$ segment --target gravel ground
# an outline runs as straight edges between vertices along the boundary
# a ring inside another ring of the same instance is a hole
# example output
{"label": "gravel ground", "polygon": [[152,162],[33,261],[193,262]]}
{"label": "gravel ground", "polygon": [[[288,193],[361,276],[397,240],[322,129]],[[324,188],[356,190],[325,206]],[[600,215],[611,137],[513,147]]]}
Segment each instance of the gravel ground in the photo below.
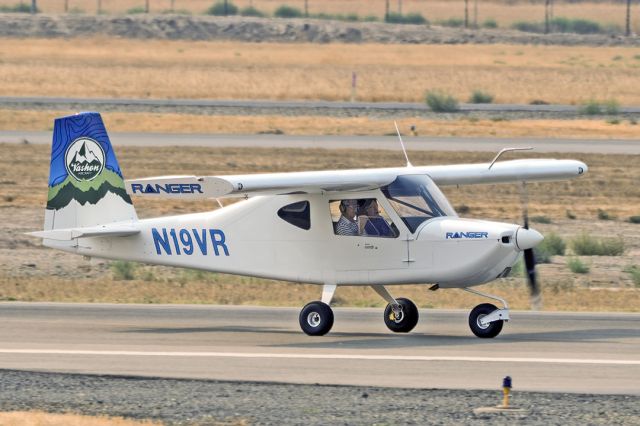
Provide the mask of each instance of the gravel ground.
{"label": "gravel ground", "polygon": [[474,408],[494,405],[500,402],[500,390],[478,391],[396,389],[364,387],[332,386],[186,380],[28,372],[0,370],[0,410],[5,411],[37,409],[52,412],[74,412],[91,415],[110,415],[141,419],[153,419],[172,424],[218,424],[222,422],[258,424],[300,424],[309,425],[332,424],[434,424],[442,425],[470,424],[585,425],[637,425],[640,418],[640,396],[535,393],[517,392],[517,382],[511,404],[531,410],[527,415],[486,414],[478,416],[472,413]]}
{"label": "gravel ground", "polygon": [[100,35],[142,39],[230,40],[260,42],[363,43],[422,44],[457,44],[470,43],[487,44],[502,43],[509,44],[623,46],[639,46],[640,37],[605,34],[586,35],[572,34],[536,34],[504,29],[485,29],[477,30],[419,25],[397,25],[381,23],[342,22],[329,20],[232,17],[164,15],[58,15],[0,14],[0,37],[81,37],[89,35]]}

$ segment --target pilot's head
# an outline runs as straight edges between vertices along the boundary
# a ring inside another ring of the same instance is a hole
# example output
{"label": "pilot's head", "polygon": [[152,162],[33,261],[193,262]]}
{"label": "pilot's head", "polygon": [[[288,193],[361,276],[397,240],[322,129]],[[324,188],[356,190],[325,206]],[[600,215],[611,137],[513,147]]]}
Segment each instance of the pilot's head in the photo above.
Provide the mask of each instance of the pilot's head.
{"label": "pilot's head", "polygon": [[357,200],[351,199],[347,200],[341,200],[339,208],[342,215],[348,218],[352,218],[355,217],[357,210],[358,204]]}
{"label": "pilot's head", "polygon": [[368,199],[360,200],[358,204],[358,215],[377,216],[379,215],[377,200],[372,198],[373,199]]}

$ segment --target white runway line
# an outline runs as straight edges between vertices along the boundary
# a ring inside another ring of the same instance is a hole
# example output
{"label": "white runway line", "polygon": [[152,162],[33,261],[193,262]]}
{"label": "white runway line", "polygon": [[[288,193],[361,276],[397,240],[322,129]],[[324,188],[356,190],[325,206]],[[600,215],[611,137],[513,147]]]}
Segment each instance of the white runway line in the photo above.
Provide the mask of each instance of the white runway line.
{"label": "white runway line", "polygon": [[340,354],[308,354],[286,353],[249,353],[227,352],[173,352],[151,351],[68,350],[54,349],[0,349],[0,354],[45,355],[78,355],[101,356],[182,357],[240,358],[289,359],[338,360],[373,360],[396,361],[428,361],[514,363],[572,364],[622,365],[627,366],[640,365],[640,360],[590,359],[548,358],[500,357],[437,356],[409,356]]}

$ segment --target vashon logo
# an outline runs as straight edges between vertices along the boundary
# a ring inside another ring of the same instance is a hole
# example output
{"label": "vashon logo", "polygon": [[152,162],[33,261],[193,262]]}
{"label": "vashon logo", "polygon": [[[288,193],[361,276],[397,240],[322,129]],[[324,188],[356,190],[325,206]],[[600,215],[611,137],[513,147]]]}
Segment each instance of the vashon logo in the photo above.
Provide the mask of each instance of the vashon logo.
{"label": "vashon logo", "polygon": [[99,143],[92,139],[85,137],[81,137],[72,142],[66,152],[65,157],[66,168],[69,174],[79,181],[90,181],[97,177],[103,170],[105,162],[105,155],[103,150]]}

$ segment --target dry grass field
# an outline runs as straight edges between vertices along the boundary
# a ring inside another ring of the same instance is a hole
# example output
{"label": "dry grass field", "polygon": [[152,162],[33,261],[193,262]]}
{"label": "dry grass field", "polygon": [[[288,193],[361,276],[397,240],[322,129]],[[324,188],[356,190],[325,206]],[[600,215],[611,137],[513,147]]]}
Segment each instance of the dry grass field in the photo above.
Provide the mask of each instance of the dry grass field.
{"label": "dry grass field", "polygon": [[[394,133],[393,119],[373,119],[365,117],[340,118],[336,117],[308,116],[285,117],[281,116],[228,116],[196,115],[165,113],[129,113],[107,112],[102,114],[109,123],[109,131],[122,132],[208,133],[213,134],[252,134],[281,132],[288,135],[383,135]],[[419,136],[454,136],[511,138],[520,137],[626,139],[640,139],[640,125],[628,120],[609,121],[603,120],[479,120],[463,118],[447,120],[431,120],[415,117],[397,119],[398,124],[405,137],[410,139],[410,127],[415,125]],[[0,109],[0,130],[51,130],[55,118],[71,114],[77,111],[28,111]]]}
{"label": "dry grass field", "polygon": [[[478,2],[478,20],[479,24],[488,19],[494,19],[501,27],[508,28],[516,21],[544,21],[544,2],[536,4],[526,1],[502,1]],[[587,19],[606,25],[614,24],[623,29],[626,5],[622,2],[615,3],[590,1],[577,3],[567,2],[557,2],[554,6],[554,16]],[[464,2],[451,0],[416,0],[404,1],[390,0],[390,12],[399,12],[400,2],[404,13],[420,13],[432,23],[453,18],[464,18]],[[308,0],[309,13],[344,14],[355,13],[361,17],[372,16],[382,19],[385,12],[385,0]],[[183,13],[202,14],[216,1],[212,0],[149,0],[150,13],[166,13],[173,8]],[[251,5],[270,15],[281,5],[286,4],[304,11],[304,0],[232,0],[240,9]],[[135,7],[144,7],[144,0],[101,0],[101,13],[122,14]],[[75,13],[96,14],[98,4],[93,0],[68,0],[68,8]],[[38,6],[45,13],[63,13],[65,2],[57,0],[38,0]],[[14,5],[18,0],[0,0],[0,5]],[[469,1],[469,18],[473,19],[473,9],[474,1]],[[640,28],[638,19],[632,20],[634,32]]]}
{"label": "dry grass field", "polygon": [[[178,269],[137,265],[111,265],[98,262],[88,262],[80,257],[40,247],[39,242],[21,233],[41,228],[45,199],[49,149],[45,146],[0,144],[0,180],[2,187],[0,202],[0,250],[0,300],[38,300],[106,302],[167,303],[206,303],[301,306],[319,297],[319,287]],[[584,155],[543,155],[558,158],[574,157],[584,161],[590,166],[589,175],[573,181],[530,185],[530,215],[547,218],[551,223],[533,223],[544,234],[555,232],[567,242],[583,231],[597,237],[618,237],[624,239],[625,251],[622,256],[579,256],[591,268],[588,274],[573,274],[567,266],[568,256],[553,256],[551,263],[538,266],[544,299],[544,309],[584,311],[638,311],[640,307],[640,290],[626,271],[640,259],[640,226],[626,222],[628,216],[640,214],[638,202],[640,198],[640,156]],[[390,166],[402,163],[398,152],[370,151],[353,151],[349,153],[322,150],[272,149],[141,148],[124,146],[117,151],[125,176],[130,178],[164,174],[223,174]],[[521,221],[518,185],[443,187],[453,205],[466,217],[486,218],[517,223]],[[467,308],[478,302],[479,298],[456,290],[427,292],[425,286],[403,286],[393,292],[413,298],[421,307]],[[185,213],[216,208],[215,203],[156,201],[136,199],[135,204],[140,217]],[[527,309],[529,305],[527,291],[522,277],[514,277],[484,286],[485,290],[506,297],[514,309]],[[412,152],[413,164],[441,164],[488,161],[487,153]],[[383,306],[383,302],[370,288],[347,288],[337,291],[336,306]],[[599,220],[599,208],[616,219]],[[122,268],[131,270],[126,280]],[[166,158],[180,158],[167,165]]]}
{"label": "dry grass field", "polygon": [[404,45],[282,44],[223,42],[202,42],[93,38],[89,39],[1,39],[0,44],[0,96],[36,96],[166,98],[350,100],[352,71],[357,73],[357,100],[423,102],[426,90],[442,90],[451,94],[461,101],[466,101],[475,89],[494,94],[496,103],[528,103],[535,100],[564,104],[580,104],[592,99],[601,100],[613,99],[622,104],[640,105],[640,91],[629,89],[640,85],[640,48],[485,45]]}
{"label": "dry grass field", "polygon": [[28,411],[24,412],[16,411],[14,412],[0,412],[0,425],[7,426],[147,426],[160,425],[161,423],[149,421],[141,421],[126,419],[119,417],[97,417],[72,414],[57,414],[34,411]]}

